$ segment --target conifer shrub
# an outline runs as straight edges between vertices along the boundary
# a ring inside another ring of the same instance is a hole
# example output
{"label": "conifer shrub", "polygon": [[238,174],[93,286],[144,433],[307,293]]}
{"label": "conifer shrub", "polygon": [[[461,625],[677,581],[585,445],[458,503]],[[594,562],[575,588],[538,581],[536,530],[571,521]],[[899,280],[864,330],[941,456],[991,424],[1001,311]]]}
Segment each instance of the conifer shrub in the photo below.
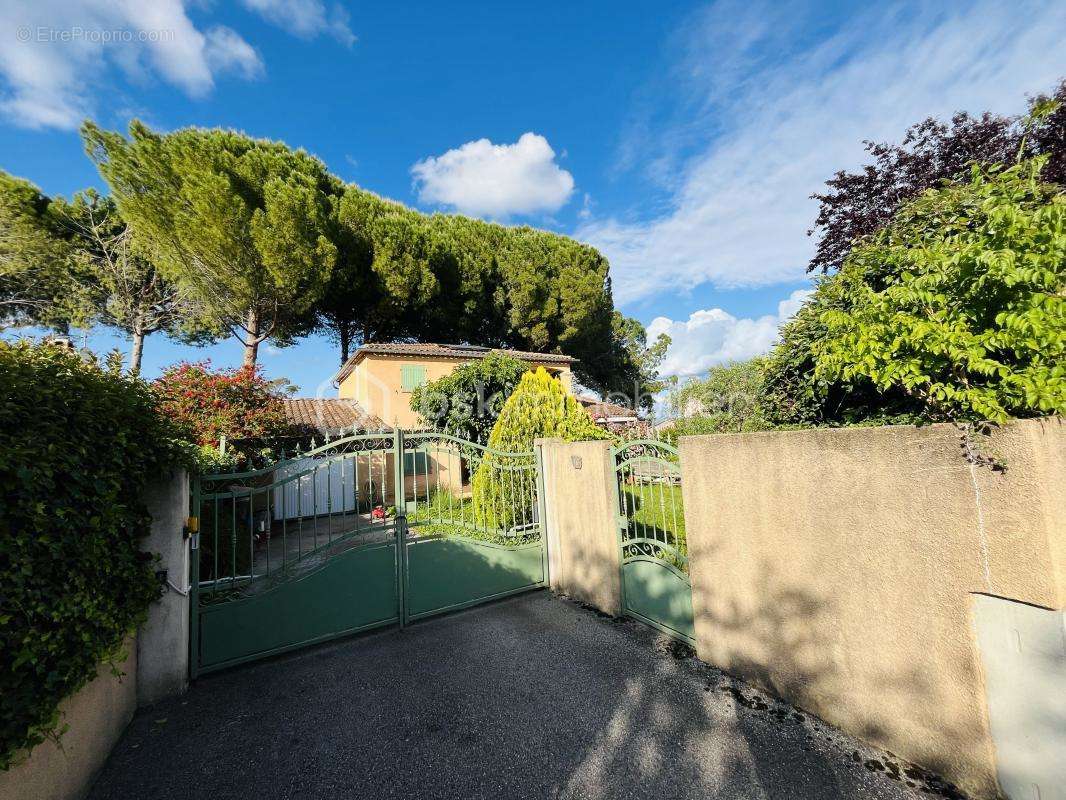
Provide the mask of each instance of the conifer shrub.
{"label": "conifer shrub", "polygon": [[581,404],[541,367],[534,372],[527,372],[503,406],[488,440],[489,449],[476,470],[472,482],[474,512],[479,525],[507,530],[533,522],[534,504],[536,495],[535,470],[530,469],[531,453],[536,438],[557,437],[570,441],[611,439],[610,434],[596,425]]}

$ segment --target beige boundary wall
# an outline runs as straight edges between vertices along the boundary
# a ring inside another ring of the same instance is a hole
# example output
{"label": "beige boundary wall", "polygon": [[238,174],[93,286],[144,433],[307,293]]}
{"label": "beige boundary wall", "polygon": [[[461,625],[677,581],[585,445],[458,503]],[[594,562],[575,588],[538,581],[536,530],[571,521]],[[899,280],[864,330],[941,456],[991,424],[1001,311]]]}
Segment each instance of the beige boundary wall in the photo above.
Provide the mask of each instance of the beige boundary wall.
{"label": "beige boundary wall", "polygon": [[61,723],[70,726],[57,744],[49,739],[34,748],[28,758],[5,772],[0,772],[0,800],[76,800],[83,797],[137,709],[137,645],[132,639],[126,647],[127,659],[116,666],[122,675],[116,676],[108,663],[101,665],[96,678],[60,705]]}
{"label": "beige boundary wall", "polygon": [[995,752],[989,728],[984,681],[972,614],[973,594],[987,594],[1057,610],[1066,605],[1066,422],[1053,419],[1017,422],[996,432],[986,450],[1008,464],[1005,475],[968,464],[963,458],[958,430],[948,425],[762,433],[682,438],[680,447],[698,657],[764,687],[844,729],[941,774],[975,796],[992,797],[996,792]]}
{"label": "beige boundary wall", "polygon": [[551,588],[614,615],[621,614],[620,555],[614,508],[614,472],[607,441],[566,442],[561,439],[543,439],[536,442],[543,465],[546,527],[549,553],[549,576]]}

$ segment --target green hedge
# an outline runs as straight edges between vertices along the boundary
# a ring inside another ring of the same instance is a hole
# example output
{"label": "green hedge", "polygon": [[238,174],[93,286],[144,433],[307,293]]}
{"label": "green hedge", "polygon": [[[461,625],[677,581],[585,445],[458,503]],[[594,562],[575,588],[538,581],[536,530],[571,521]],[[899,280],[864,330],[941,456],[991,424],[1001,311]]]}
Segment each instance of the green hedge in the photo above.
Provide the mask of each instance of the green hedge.
{"label": "green hedge", "polygon": [[59,733],[58,704],[95,676],[99,662],[116,657],[124,637],[138,626],[159,590],[151,557],[138,548],[151,522],[141,498],[145,487],[177,454],[168,423],[157,414],[147,384],[104,369],[74,353],[55,346],[0,342],[0,661],[0,769],[8,769],[17,753]]}

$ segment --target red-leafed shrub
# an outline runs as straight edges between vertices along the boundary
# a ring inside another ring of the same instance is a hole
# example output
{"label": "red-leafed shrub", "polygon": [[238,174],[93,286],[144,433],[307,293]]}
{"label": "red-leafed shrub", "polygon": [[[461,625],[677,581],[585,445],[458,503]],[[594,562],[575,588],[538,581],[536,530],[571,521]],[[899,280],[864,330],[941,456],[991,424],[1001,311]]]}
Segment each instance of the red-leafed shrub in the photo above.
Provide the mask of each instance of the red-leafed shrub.
{"label": "red-leafed shrub", "polygon": [[180,363],[167,369],[152,385],[163,414],[175,424],[190,441],[204,448],[218,448],[223,438],[246,460],[277,437],[284,435],[290,427],[277,392],[256,366],[212,371],[208,361],[196,363]]}

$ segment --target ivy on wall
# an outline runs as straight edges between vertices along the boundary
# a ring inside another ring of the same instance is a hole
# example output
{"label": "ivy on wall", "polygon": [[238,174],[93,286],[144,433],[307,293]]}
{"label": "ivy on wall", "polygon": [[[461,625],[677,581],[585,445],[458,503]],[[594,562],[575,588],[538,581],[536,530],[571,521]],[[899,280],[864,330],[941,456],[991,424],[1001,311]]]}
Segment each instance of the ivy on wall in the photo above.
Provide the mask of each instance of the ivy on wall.
{"label": "ivy on wall", "polygon": [[141,497],[147,484],[162,474],[180,453],[168,422],[156,411],[153,397],[146,383],[101,367],[90,359],[56,346],[0,342],[0,615],[0,770],[9,768],[19,753],[61,733],[58,705],[94,677],[100,662],[115,658],[125,636],[136,628],[159,591],[151,555],[140,551],[140,542],[149,533],[150,519]]}

